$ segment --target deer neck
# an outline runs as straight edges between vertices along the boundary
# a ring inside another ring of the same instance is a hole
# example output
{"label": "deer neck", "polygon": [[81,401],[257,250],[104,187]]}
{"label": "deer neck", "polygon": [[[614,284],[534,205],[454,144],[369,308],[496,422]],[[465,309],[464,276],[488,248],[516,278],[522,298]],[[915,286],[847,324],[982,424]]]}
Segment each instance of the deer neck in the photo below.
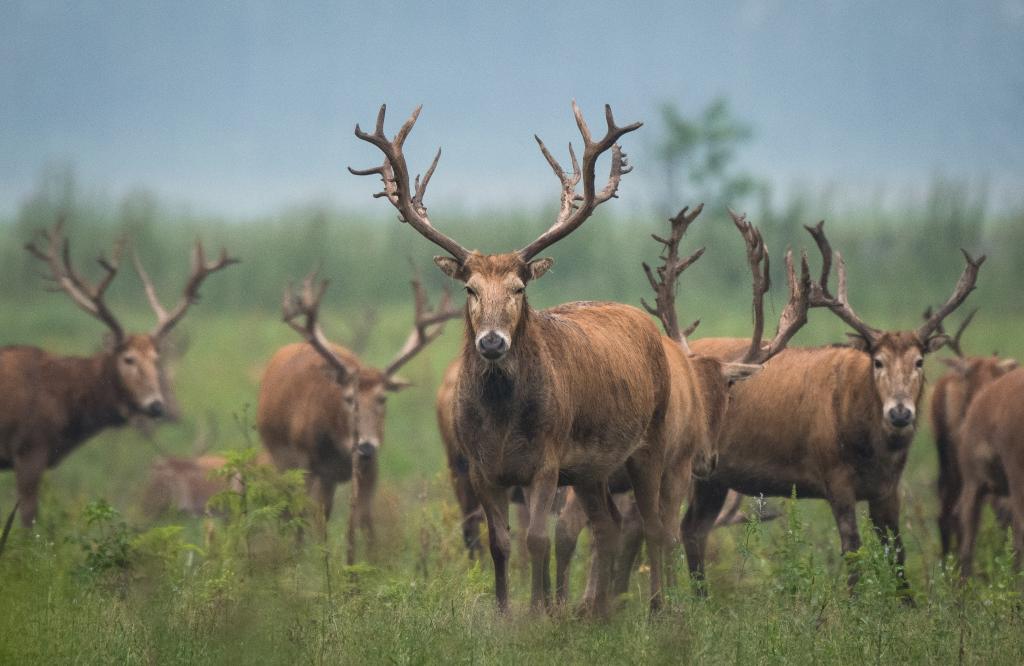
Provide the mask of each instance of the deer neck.
{"label": "deer neck", "polygon": [[513,334],[510,349],[501,360],[494,362],[487,361],[480,357],[475,348],[475,342],[469,326],[465,327],[463,362],[466,373],[474,387],[473,394],[479,397],[484,405],[501,406],[513,401],[536,382],[536,376],[543,366],[541,362],[542,348],[539,329],[533,310],[524,303],[524,311]]}
{"label": "deer neck", "polygon": [[64,433],[68,441],[76,445],[84,441],[106,427],[122,425],[127,422],[128,412],[125,406],[128,402],[120,382],[113,356],[106,354],[101,354],[95,357],[63,359],[66,363],[76,365],[73,375],[78,379],[67,386],[68,418]]}

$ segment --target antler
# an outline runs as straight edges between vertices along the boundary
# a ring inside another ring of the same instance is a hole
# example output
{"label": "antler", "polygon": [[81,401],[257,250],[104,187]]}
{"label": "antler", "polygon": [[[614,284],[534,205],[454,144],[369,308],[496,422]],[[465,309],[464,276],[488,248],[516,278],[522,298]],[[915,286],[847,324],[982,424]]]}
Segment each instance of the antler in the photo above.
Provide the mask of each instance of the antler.
{"label": "antler", "polygon": [[[573,112],[584,142],[582,171],[570,143],[569,149],[573,168],[573,175],[567,175],[539,137],[534,135],[543,155],[562,184],[561,203],[559,214],[554,224],[543,234],[519,252],[524,261],[528,261],[546,248],[575,230],[590,216],[597,206],[615,196],[621,176],[631,171],[624,153],[616,141],[624,135],[641,127],[642,123],[638,122],[622,127],[616,127],[610,105],[604,105],[607,128],[606,135],[597,141],[592,140],[590,131],[575,100],[572,103]],[[597,158],[610,148],[613,152],[609,178],[604,188],[598,193],[595,188],[595,170]],[[582,176],[584,195],[577,194],[575,189]]]}
{"label": "antler", "polygon": [[[952,350],[958,358],[965,358],[960,342],[963,333],[966,328],[971,322],[978,310],[976,308],[967,315],[958,328],[954,337],[947,336],[946,346]],[[932,309],[930,305],[923,313],[923,319],[926,321],[930,320],[932,313]],[[947,335],[941,322],[937,326],[936,331],[941,334]]]}
{"label": "antler", "polygon": [[462,315],[462,310],[451,305],[450,294],[446,291],[437,309],[431,309],[426,293],[419,278],[418,273],[414,273],[414,277],[411,281],[414,294],[414,326],[401,349],[382,372],[390,379],[410,360],[443,332],[443,324],[447,321]]}
{"label": "antler", "polygon": [[809,268],[806,253],[801,253],[801,274],[799,281],[795,274],[792,251],[788,249],[785,258],[790,298],[781,314],[775,335],[766,345],[762,342],[764,327],[764,296],[770,288],[770,258],[761,233],[747,219],[745,214],[739,215],[729,208],[729,214],[745,242],[748,262],[752,272],[754,327],[750,347],[740,362],[761,364],[783,350],[794,335],[807,321],[807,312],[809,308],[810,280]]}
{"label": "antler", "polygon": [[916,335],[920,340],[925,341],[940,327],[943,319],[961,305],[970,292],[974,290],[978,272],[987,257],[982,254],[976,261],[966,250],[961,249],[966,261],[966,265],[958,281],[953,293],[944,305],[927,319],[916,331]]}
{"label": "antler", "polygon": [[143,284],[147,298],[158,319],[158,323],[151,332],[151,336],[157,339],[164,337],[184,316],[189,306],[199,300],[199,288],[205,279],[211,274],[233,264],[240,263],[239,259],[228,256],[226,249],[222,249],[217,260],[212,262],[206,262],[204,249],[201,242],[197,240],[192,255],[192,271],[184,289],[182,298],[169,314],[161,304],[148,274],[143,267],[137,253],[133,251],[133,264]]}
{"label": "antler", "polygon": [[654,271],[645,261],[642,265],[650,284],[656,295],[655,299],[656,307],[652,307],[642,298],[641,303],[650,314],[659,317],[667,336],[678,342],[686,353],[691,353],[686,339],[699,324],[699,319],[684,331],[680,330],[675,307],[675,295],[678,278],[682,272],[700,258],[706,249],[702,247],[684,259],[679,258],[679,244],[688,227],[702,212],[703,204],[699,204],[691,211],[686,206],[674,217],[670,219],[671,231],[668,240],[652,233],[652,238],[665,246],[664,252],[660,257],[664,263]]}
{"label": "antler", "polygon": [[103,300],[106,291],[118,272],[120,259],[124,248],[124,239],[119,239],[115,244],[109,261],[102,255],[96,260],[106,273],[103,279],[95,286],[76,273],[71,264],[69,242],[63,235],[63,227],[66,217],[62,214],[53,227],[40,232],[46,242],[46,251],[39,248],[33,240],[24,246],[33,256],[47,264],[50,270],[51,278],[59,288],[69,295],[78,307],[102,322],[110,329],[118,343],[125,339],[124,329]]}
{"label": "antler", "polygon": [[442,248],[462,264],[469,252],[454,240],[438,231],[430,222],[423,199],[427,186],[440,158],[441,152],[440,147],[422,180],[416,176],[414,193],[410,188],[409,171],[403,152],[403,144],[415,123],[423,106],[418,106],[391,141],[386,138],[383,127],[387,105],[382,105],[377,117],[375,130],[372,134],[362,131],[358,123],[355,128],[355,136],[375,146],[384,153],[385,161],[381,166],[362,170],[348,168],[351,174],[362,176],[369,175],[379,175],[383,182],[383,190],[375,194],[374,198],[386,197],[399,212],[401,221],[407,223],[429,240]]}
{"label": "antler", "polygon": [[[863,321],[854,311],[848,302],[847,277],[845,263],[840,252],[833,252],[823,228],[824,220],[813,226],[805,225],[805,229],[812,235],[822,255],[823,267],[819,281],[811,284],[810,303],[811,307],[827,307],[843,321],[852,328],[872,346],[876,343],[882,332]],[[837,267],[838,279],[838,293],[834,297],[830,292],[827,284],[833,258]]]}
{"label": "antler", "polygon": [[[329,284],[327,280],[318,280],[316,269],[304,278],[301,291],[297,293],[290,282],[285,288],[282,304],[283,321],[302,336],[324,359],[336,372],[338,383],[346,383],[357,371],[333,352],[318,323],[320,301]],[[300,325],[296,320],[301,317],[305,318]]]}

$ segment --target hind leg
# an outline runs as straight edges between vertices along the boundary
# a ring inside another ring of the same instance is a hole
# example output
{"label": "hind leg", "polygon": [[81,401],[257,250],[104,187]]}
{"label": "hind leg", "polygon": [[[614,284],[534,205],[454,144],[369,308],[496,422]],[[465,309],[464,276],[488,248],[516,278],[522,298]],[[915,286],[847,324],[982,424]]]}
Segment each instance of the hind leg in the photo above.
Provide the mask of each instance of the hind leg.
{"label": "hind leg", "polygon": [[694,485],[691,502],[681,524],[682,539],[686,555],[689,571],[697,592],[701,596],[707,596],[705,580],[705,562],[707,539],[723,506],[728,493],[728,487],[712,481],[697,480]]}
{"label": "hind leg", "polygon": [[577,544],[579,536],[587,523],[586,513],[576,493],[570,488],[556,524],[555,535],[556,579],[556,601],[561,604],[565,603],[568,599],[569,591],[569,569]]}
{"label": "hind leg", "polygon": [[666,539],[661,514],[661,478],[664,468],[656,462],[654,454],[650,449],[645,448],[640,450],[627,460],[626,465],[643,528],[650,568],[650,606],[652,611],[660,608],[662,601],[662,579],[664,551]]}

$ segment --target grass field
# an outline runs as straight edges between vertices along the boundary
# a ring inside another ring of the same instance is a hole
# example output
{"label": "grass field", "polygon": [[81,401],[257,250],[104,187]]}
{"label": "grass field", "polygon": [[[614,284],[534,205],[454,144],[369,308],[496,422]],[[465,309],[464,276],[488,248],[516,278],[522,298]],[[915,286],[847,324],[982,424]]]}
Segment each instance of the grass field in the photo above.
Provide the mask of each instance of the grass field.
{"label": "grass field", "polygon": [[[566,610],[549,617],[530,614],[525,569],[513,576],[511,617],[495,614],[489,563],[467,561],[434,418],[434,391],[460,340],[460,322],[452,322],[443,337],[402,371],[416,385],[391,399],[376,512],[381,533],[379,548],[365,563],[343,567],[347,487],[340,490],[326,545],[310,538],[299,550],[277,526],[284,489],[244,515],[234,508],[210,530],[200,519],[176,518],[150,523],[138,509],[148,466],[159,451],[188,455],[202,423],[214,423],[213,450],[238,451],[259,443],[252,428],[261,367],[275,348],[295,338],[274,309],[285,277],[299,277],[318,256],[308,248],[283,248],[288,231],[275,221],[250,232],[224,225],[210,232],[247,261],[234,277],[210,278],[209,298],[192,310],[182,326],[190,344],[176,367],[176,388],[185,416],[179,423],[161,425],[150,438],[131,428],[103,432],[46,476],[41,522],[33,533],[16,527],[0,563],[0,663],[538,663],[821,663],[1024,663],[1021,580],[1012,570],[1005,540],[988,518],[979,553],[983,576],[962,589],[940,562],[935,516],[935,453],[924,417],[904,476],[902,525],[917,608],[904,608],[882,549],[863,524],[866,544],[859,556],[864,572],[857,596],[848,595],[835,525],[823,501],[779,501],[786,513],[779,521],[717,530],[711,540],[710,599],[698,601],[685,586],[671,591],[666,611],[651,618],[639,592],[647,584],[641,571],[609,623],[582,622]],[[352,262],[332,261],[323,272],[338,279],[329,293],[323,319],[329,336],[343,342],[368,303],[378,311],[379,326],[363,357],[384,364],[403,341],[412,315],[405,294],[406,266],[390,271],[375,293],[374,259],[401,257],[384,236],[366,233],[365,246],[338,250]],[[912,266],[912,241],[873,263],[884,237],[850,252],[854,296],[871,294],[861,313],[878,326],[913,326],[924,304],[946,298],[961,266],[959,257],[929,244]],[[57,295],[45,295],[15,248],[27,227],[20,223],[0,244],[4,290],[0,294],[0,344],[30,343],[63,353],[91,354],[99,345],[102,329]],[[636,303],[646,288],[637,263],[655,252],[643,235],[617,225],[611,239],[567,242],[554,272],[530,292],[538,308],[574,298],[609,297]],[[737,237],[705,243],[729,243],[732,260],[706,259],[684,278],[680,319],[703,318],[698,335],[748,335],[749,289]],[[1019,269],[1005,251],[984,268],[982,288],[971,299],[985,308],[967,336],[967,349],[1024,357],[1024,311],[1003,279]],[[159,237],[146,248],[168,295],[193,229],[186,225],[163,247]],[[817,312],[793,344],[816,344],[841,339],[843,328],[836,319]],[[116,296],[131,327],[149,328],[151,315],[132,297],[129,283]],[[5,516],[14,499],[13,474],[0,473],[0,509]],[[422,244],[415,253],[433,289],[440,285]],[[580,592],[587,547],[578,549],[572,590]],[[312,246],[344,244],[333,222]],[[82,245],[101,247],[113,235],[105,228]],[[931,358],[927,372],[934,381],[944,368]],[[998,225],[986,239],[1015,238]],[[835,237],[857,238],[847,226]],[[631,270],[616,264],[620,250]],[[279,265],[271,246],[282,243]],[[648,220],[643,233],[659,229]]]}

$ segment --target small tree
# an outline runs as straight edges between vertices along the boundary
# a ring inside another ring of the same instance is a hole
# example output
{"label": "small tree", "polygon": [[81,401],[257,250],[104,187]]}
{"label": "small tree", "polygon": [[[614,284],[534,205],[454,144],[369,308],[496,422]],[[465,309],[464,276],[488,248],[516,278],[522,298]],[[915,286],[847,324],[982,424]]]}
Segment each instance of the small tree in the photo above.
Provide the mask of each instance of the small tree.
{"label": "small tree", "polygon": [[[737,205],[741,199],[756,190],[759,184],[751,175],[733,170],[733,165],[738,147],[752,138],[752,130],[749,125],[734,117],[725,98],[716,98],[694,119],[684,116],[672,101],[662,104],[661,111],[664,134],[657,146],[657,157],[662,164],[666,179],[665,202],[666,210],[675,210],[683,199],[695,202],[701,201],[713,205],[726,204]],[[680,180],[686,180],[689,192],[680,192]]]}

